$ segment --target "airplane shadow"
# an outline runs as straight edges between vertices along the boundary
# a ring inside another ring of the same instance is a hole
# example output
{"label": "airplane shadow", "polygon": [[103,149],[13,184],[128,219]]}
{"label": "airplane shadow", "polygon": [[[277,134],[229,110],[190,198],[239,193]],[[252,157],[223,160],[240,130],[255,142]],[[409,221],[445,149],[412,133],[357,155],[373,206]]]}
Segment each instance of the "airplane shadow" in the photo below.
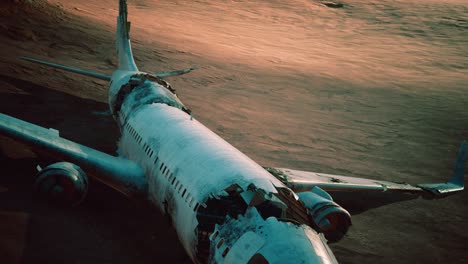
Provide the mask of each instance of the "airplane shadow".
{"label": "airplane shadow", "polygon": [[119,136],[118,129],[111,116],[100,115],[95,113],[108,110],[107,104],[90,99],[80,98],[66,93],[41,86],[31,82],[9,76],[0,75],[0,84],[5,84],[18,90],[10,93],[2,93],[0,100],[0,111],[5,114],[48,128],[53,128],[60,131],[61,136],[88,146],[110,153],[114,153],[116,148],[116,142]]}
{"label": "airplane shadow", "polygon": [[[37,164],[46,165],[54,161],[41,157],[39,158],[27,151],[27,147],[0,136],[0,187],[7,190],[0,191],[0,212],[22,212],[29,215],[22,259],[22,263],[151,263],[158,261],[176,263],[188,263],[189,261],[169,221],[153,208],[135,203],[96,181],[91,181],[88,196],[82,205],[72,208],[63,208],[35,199],[31,192],[34,181],[35,168]],[[108,107],[105,103],[79,97],[38,85],[34,83],[9,76],[0,75],[0,84],[8,88],[0,97],[0,112],[46,127],[58,129],[63,137],[114,155],[119,134],[117,127],[110,116],[97,115],[93,112],[105,111]],[[0,216],[0,226],[3,220]]]}

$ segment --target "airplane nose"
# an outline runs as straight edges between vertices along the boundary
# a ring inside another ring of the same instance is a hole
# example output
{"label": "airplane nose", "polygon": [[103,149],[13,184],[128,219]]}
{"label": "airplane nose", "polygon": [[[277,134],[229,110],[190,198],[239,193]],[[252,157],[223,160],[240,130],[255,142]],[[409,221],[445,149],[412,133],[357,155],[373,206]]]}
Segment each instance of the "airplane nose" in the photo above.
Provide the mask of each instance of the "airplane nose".
{"label": "airplane nose", "polygon": [[249,208],[245,214],[236,218],[227,219],[222,225],[217,225],[215,230],[210,238],[211,242],[211,256],[210,263],[302,263],[338,263],[330,249],[327,245],[325,239],[308,226],[280,220],[274,217],[263,219],[255,208]]}

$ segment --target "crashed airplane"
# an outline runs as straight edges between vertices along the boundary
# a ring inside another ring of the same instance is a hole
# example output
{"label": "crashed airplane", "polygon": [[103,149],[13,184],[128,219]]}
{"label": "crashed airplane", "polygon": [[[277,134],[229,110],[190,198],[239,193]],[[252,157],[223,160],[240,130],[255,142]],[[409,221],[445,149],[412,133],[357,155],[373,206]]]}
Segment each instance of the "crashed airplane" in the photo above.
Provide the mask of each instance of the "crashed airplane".
{"label": "crashed airplane", "polygon": [[169,216],[183,246],[194,263],[336,263],[337,261],[326,242],[337,242],[345,235],[351,224],[351,214],[389,203],[421,197],[431,199],[441,198],[464,190],[464,167],[467,143],[462,143],[452,178],[447,183],[415,185],[278,168],[262,167],[193,118],[190,111],[178,98],[174,90],[163,78],[191,72],[192,68],[171,72],[151,74],[139,71],[133,59],[129,37],[130,24],[127,20],[126,0],[120,0],[116,42],[119,62],[117,70],[110,76],[28,58],[23,59],[104,80],[110,81],[109,98],[110,110],[120,129],[121,137],[118,143],[118,156],[113,156],[62,138],[56,130],[44,128],[0,113],[0,134],[25,143],[40,153],[51,155],[59,161],[38,171],[35,188],[38,193],[70,205],[77,205],[86,197],[89,175],[133,199],[148,201],[160,209],[162,213]]}

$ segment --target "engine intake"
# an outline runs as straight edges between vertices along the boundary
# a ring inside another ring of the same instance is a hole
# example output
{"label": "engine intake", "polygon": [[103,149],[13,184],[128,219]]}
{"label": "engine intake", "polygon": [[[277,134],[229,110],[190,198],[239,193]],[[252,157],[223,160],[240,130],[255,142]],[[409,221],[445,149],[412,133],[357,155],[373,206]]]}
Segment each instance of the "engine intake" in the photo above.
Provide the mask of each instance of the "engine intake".
{"label": "engine intake", "polygon": [[298,193],[299,198],[304,204],[308,210],[309,219],[311,222],[311,226],[319,232],[323,233],[328,241],[333,242],[339,241],[347,232],[351,223],[351,217],[349,212],[334,202],[331,196],[323,190],[318,187],[314,187],[311,191]]}
{"label": "engine intake", "polygon": [[85,199],[88,188],[88,178],[84,171],[77,165],[67,162],[61,162],[50,165],[38,172],[34,187],[35,192],[40,195],[60,204],[75,206],[81,203]]}

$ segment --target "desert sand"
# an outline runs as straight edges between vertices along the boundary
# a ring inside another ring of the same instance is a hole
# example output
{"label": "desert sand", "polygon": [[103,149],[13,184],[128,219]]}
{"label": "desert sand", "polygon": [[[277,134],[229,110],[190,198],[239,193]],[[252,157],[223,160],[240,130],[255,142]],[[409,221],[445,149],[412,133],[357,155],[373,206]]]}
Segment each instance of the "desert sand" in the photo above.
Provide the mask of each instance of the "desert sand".
{"label": "desert sand", "polygon": [[[195,65],[201,68],[189,74],[169,79],[181,99],[201,122],[262,165],[297,169],[413,183],[442,182],[450,177],[459,143],[468,137],[468,4],[462,0],[422,1],[376,0],[344,0],[342,8],[330,8],[317,1],[217,1],[211,0],[187,1],[129,0],[129,19],[132,23],[131,35],[135,58],[140,69],[149,72],[168,71]],[[17,56],[29,56],[75,67],[110,74],[116,65],[114,35],[117,0],[88,1],[76,0],[34,0],[30,3],[19,1],[1,1],[0,6],[0,112],[44,126],[58,129],[63,137],[114,155],[119,134],[113,120],[101,113],[107,110],[107,86],[105,82],[21,61]],[[77,208],[60,208],[34,198],[31,193],[36,164],[45,165],[51,162],[47,157],[39,157],[20,144],[1,137],[0,142],[0,259],[1,263],[147,263],[161,262],[190,263],[169,222],[153,209],[129,201],[99,183],[92,182],[88,199]],[[468,263],[468,193],[463,193],[438,201],[416,200],[403,202],[375,209],[353,216],[353,226],[343,240],[331,246],[340,263]]]}

